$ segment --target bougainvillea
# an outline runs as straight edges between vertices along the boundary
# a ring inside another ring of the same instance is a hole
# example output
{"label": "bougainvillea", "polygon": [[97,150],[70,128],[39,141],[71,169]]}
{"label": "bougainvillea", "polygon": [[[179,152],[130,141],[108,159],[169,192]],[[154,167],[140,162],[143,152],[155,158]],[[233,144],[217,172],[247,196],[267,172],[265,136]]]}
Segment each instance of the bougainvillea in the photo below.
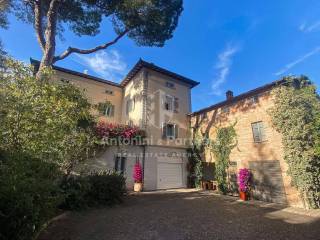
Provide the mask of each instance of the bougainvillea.
{"label": "bougainvillea", "polygon": [[101,141],[101,139],[105,140],[112,139],[116,139],[120,141],[124,139],[141,138],[145,137],[145,132],[137,127],[136,126],[132,126],[120,124],[108,123],[104,121],[99,121],[101,122],[98,122],[95,128],[95,131],[97,136]]}
{"label": "bougainvillea", "polygon": [[248,192],[250,188],[251,173],[250,173],[249,169],[244,168],[239,170],[238,178],[239,190],[242,192]]}
{"label": "bougainvillea", "polygon": [[135,183],[141,183],[142,181],[142,169],[140,163],[136,163],[134,166],[133,171],[133,178]]}

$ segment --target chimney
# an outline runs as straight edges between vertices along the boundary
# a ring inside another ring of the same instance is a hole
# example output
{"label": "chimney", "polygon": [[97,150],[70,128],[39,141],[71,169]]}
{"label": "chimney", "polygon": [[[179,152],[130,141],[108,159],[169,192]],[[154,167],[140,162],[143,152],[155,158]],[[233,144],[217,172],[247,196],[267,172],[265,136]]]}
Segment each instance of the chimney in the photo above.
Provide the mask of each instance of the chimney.
{"label": "chimney", "polygon": [[233,97],[233,92],[230,90],[229,89],[226,93],[226,98],[227,100],[231,100]]}

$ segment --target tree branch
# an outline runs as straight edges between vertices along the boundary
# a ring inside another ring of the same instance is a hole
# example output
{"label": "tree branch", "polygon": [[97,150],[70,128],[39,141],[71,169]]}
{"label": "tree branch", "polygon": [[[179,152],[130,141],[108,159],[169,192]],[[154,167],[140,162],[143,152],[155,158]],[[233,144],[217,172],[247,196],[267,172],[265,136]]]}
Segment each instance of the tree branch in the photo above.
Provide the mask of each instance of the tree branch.
{"label": "tree branch", "polygon": [[121,33],[113,40],[104,44],[103,44],[91,49],[82,49],[71,47],[67,47],[69,48],[60,55],[54,57],[53,62],[54,63],[67,57],[71,54],[74,53],[84,54],[88,54],[101,50],[105,49],[109,47],[114,44],[124,36],[130,30],[126,30]]}
{"label": "tree branch", "polygon": [[41,6],[42,8],[41,0],[37,0],[39,1],[35,1],[34,6],[34,12],[35,18],[34,23],[35,29],[37,36],[38,41],[42,50],[43,51],[44,51],[46,42],[44,36],[43,31],[42,18],[43,20],[42,10]]}

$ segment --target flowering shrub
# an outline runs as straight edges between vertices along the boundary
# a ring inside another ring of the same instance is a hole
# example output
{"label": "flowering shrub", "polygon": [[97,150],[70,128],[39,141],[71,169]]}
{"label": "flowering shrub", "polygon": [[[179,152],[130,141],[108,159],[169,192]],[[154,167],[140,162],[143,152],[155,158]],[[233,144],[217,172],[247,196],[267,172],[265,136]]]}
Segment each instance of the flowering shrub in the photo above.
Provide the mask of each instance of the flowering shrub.
{"label": "flowering shrub", "polygon": [[142,181],[142,169],[140,164],[138,163],[137,162],[134,166],[133,173],[133,178],[135,183],[141,183]]}
{"label": "flowering shrub", "polygon": [[248,192],[249,190],[251,177],[251,173],[250,173],[249,169],[243,168],[244,169],[240,169],[239,172],[238,178],[239,188],[241,192]]}
{"label": "flowering shrub", "polygon": [[118,124],[108,123],[104,121],[99,121],[101,122],[98,122],[95,128],[97,137],[100,139],[104,139],[117,138],[120,140],[123,139],[127,139],[138,138],[138,137],[142,138],[145,136],[145,132],[137,127],[135,126],[131,126],[120,124]]}

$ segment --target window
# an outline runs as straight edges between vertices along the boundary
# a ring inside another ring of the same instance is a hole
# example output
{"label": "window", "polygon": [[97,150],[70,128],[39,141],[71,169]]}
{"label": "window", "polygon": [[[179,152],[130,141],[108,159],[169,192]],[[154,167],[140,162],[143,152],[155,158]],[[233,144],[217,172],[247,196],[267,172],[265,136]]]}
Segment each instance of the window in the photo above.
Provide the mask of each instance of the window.
{"label": "window", "polygon": [[224,106],[221,110],[222,113],[229,113],[230,111],[230,109],[227,105],[225,108]]}
{"label": "window", "polygon": [[254,142],[258,143],[261,142],[266,141],[265,131],[263,122],[261,120],[260,122],[256,122],[251,124],[252,125],[252,129]]}
{"label": "window", "polygon": [[116,156],[115,159],[115,171],[120,172],[122,174],[124,174],[125,170],[125,164],[126,158],[122,156]]}
{"label": "window", "polygon": [[105,93],[111,95],[113,95],[113,91],[111,90],[107,90],[109,89],[105,90]]}
{"label": "window", "polygon": [[203,112],[201,115],[201,120],[206,120],[207,118],[207,112]]}
{"label": "window", "polygon": [[169,111],[173,111],[174,102],[174,98],[172,96],[166,95],[165,98],[164,106],[165,110]]}
{"label": "window", "polygon": [[166,87],[171,88],[175,88],[175,84],[171,82],[166,82]]}
{"label": "window", "polygon": [[126,103],[126,112],[127,116],[132,110],[133,112],[135,105],[135,99],[131,100],[133,99],[128,99]]}
{"label": "window", "polygon": [[166,138],[170,139],[173,139],[178,138],[178,125],[176,124],[167,123],[163,124],[163,138],[168,139]]}
{"label": "window", "polygon": [[114,109],[115,109],[114,105],[108,105],[105,110],[105,116],[108,117],[113,117],[114,115]]}
{"label": "window", "polygon": [[249,100],[251,104],[254,104],[258,102],[258,96],[256,95],[252,97],[249,99]]}

